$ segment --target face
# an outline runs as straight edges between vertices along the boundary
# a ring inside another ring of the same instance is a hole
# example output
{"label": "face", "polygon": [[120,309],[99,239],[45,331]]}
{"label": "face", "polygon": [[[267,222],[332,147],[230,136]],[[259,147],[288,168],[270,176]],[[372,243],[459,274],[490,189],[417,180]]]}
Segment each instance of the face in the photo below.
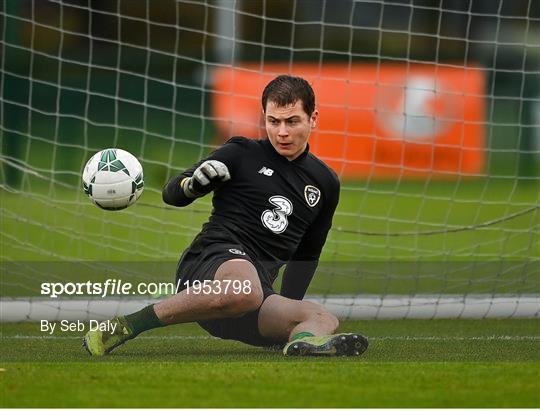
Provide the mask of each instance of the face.
{"label": "face", "polygon": [[266,111],[264,112],[266,129],[268,137],[275,150],[281,155],[292,161],[305,151],[310,133],[312,128],[315,127],[318,114],[316,109],[309,118],[304,110],[302,102],[299,100],[292,105],[282,107],[278,106],[272,101],[267,101]]}

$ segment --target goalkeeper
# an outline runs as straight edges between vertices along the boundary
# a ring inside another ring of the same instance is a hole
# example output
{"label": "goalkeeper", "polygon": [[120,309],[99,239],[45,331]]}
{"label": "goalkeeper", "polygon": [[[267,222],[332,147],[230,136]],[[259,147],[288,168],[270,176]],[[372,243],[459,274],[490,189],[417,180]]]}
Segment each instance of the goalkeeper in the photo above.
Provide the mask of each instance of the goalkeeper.
{"label": "goalkeeper", "polygon": [[[86,334],[83,344],[92,355],[103,355],[146,330],[178,323],[197,322],[213,336],[241,341],[256,346],[283,346],[284,355],[361,355],[368,347],[367,339],[360,334],[350,333],[334,334],[339,324],[337,318],[320,305],[302,300],[315,272],[339,198],[339,181],[335,173],[309,151],[308,138],[318,119],[313,89],[305,79],[281,74],[267,85],[262,94],[262,106],[268,139],[261,140],[233,137],[209,156],[167,183],[163,190],[163,199],[167,204],[182,207],[213,191],[213,208],[210,218],[182,256],[176,274],[177,294],[132,314],[111,319],[118,324],[114,333],[91,331]],[[275,292],[272,286],[282,265],[286,265],[280,294]]]}

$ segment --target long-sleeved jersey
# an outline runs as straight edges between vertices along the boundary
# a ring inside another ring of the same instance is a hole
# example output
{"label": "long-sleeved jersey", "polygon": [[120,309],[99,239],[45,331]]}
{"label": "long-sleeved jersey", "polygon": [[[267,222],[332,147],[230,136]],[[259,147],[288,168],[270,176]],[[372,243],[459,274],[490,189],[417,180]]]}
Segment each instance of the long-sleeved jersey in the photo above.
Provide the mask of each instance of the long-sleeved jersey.
{"label": "long-sleeved jersey", "polygon": [[219,160],[229,168],[231,179],[216,188],[213,195],[213,208],[209,221],[203,228],[207,231],[214,228],[225,229],[244,246],[250,256],[263,264],[272,275],[274,281],[280,267],[287,264],[283,280],[281,294],[289,298],[302,299],[315,271],[339,198],[339,180],[333,171],[307,149],[295,160],[290,161],[276,152],[269,140],[255,140],[242,137],[233,137],[209,156],[167,183],[163,191],[163,200],[168,204],[185,207],[194,200],[186,197],[180,184],[183,179],[192,176],[195,170],[205,160]]}

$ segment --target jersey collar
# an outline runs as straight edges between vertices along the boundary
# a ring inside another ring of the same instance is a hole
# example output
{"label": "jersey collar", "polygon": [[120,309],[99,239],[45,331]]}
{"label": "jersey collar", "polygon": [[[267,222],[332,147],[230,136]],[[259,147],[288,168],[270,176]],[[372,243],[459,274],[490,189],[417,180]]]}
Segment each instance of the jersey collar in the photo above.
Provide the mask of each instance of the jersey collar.
{"label": "jersey collar", "polygon": [[276,158],[280,161],[282,161],[286,163],[292,163],[292,164],[301,162],[308,154],[310,148],[308,143],[305,150],[295,159],[291,161],[290,161],[285,157],[279,154],[275,149],[267,137],[263,142],[263,146],[270,152],[272,156]]}

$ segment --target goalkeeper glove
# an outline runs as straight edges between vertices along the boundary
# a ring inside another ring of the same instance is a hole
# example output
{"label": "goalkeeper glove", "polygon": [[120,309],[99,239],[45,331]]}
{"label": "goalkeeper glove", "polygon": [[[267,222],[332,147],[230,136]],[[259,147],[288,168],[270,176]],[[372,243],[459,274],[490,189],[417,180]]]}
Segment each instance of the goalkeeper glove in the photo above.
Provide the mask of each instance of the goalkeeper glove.
{"label": "goalkeeper glove", "polygon": [[226,165],[220,161],[214,160],[207,160],[200,165],[195,171],[192,177],[186,178],[180,183],[187,198],[195,198],[203,196],[216,188],[221,183],[230,180],[230,174]]}

